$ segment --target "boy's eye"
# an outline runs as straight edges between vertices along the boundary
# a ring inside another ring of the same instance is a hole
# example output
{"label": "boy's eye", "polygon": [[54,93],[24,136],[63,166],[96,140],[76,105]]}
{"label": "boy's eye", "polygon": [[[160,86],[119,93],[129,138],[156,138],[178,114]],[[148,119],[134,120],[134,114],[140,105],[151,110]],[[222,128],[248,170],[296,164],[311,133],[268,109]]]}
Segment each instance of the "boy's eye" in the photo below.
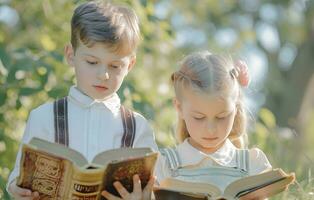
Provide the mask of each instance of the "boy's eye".
{"label": "boy's eye", "polygon": [[115,69],[121,68],[120,67],[120,65],[112,65],[114,64],[111,65],[109,66]]}
{"label": "boy's eye", "polygon": [[97,61],[89,61],[87,60],[86,62],[91,65],[96,65],[97,63]]}

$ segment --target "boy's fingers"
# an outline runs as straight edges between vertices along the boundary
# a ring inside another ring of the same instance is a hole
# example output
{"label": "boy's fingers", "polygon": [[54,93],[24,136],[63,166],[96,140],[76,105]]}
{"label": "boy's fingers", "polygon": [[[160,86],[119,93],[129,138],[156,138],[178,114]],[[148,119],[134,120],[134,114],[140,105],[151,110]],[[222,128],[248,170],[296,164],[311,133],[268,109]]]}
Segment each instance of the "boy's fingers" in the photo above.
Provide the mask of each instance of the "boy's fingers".
{"label": "boy's fingers", "polygon": [[106,191],[102,191],[101,195],[109,200],[122,200],[122,199],[115,196],[105,190]]}
{"label": "boy's fingers", "polygon": [[147,184],[144,189],[143,192],[144,199],[150,199],[152,190],[153,188],[154,183],[156,179],[156,177],[152,176]]}
{"label": "boy's fingers", "polygon": [[33,200],[39,200],[40,197],[38,191],[37,193],[36,191],[32,193]]}
{"label": "boy's fingers", "polygon": [[116,181],[114,184],[114,186],[120,195],[123,199],[129,199],[129,195],[130,195],[129,193],[119,181]]}
{"label": "boy's fingers", "polygon": [[133,176],[133,193],[135,193],[140,194],[142,191],[140,178],[139,178],[138,174],[137,174]]}
{"label": "boy's fingers", "polygon": [[13,199],[20,200],[34,200],[33,197],[29,196],[25,197],[26,196],[13,196]]}
{"label": "boy's fingers", "polygon": [[148,189],[152,189],[155,181],[156,181],[156,177],[155,176],[151,176],[151,177],[145,188],[146,189],[147,188]]}
{"label": "boy's fingers", "polygon": [[12,184],[11,191],[13,194],[17,194],[21,196],[31,196],[32,194],[31,190],[22,188],[17,186],[14,184],[13,186]]}

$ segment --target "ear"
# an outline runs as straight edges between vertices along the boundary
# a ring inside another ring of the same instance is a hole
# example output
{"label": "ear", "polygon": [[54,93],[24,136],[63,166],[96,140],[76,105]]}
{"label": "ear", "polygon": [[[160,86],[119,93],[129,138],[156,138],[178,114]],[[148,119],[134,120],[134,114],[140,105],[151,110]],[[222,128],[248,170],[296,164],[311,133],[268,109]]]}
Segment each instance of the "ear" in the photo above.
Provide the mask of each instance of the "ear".
{"label": "ear", "polygon": [[64,49],[64,54],[68,64],[69,65],[72,67],[74,67],[74,50],[71,44],[70,43],[66,45]]}
{"label": "ear", "polygon": [[180,101],[176,98],[173,99],[173,104],[180,118],[183,118],[182,109],[182,105]]}
{"label": "ear", "polygon": [[131,71],[131,70],[135,64],[136,62],[136,55],[132,55],[130,59],[130,62],[128,68],[128,72]]}

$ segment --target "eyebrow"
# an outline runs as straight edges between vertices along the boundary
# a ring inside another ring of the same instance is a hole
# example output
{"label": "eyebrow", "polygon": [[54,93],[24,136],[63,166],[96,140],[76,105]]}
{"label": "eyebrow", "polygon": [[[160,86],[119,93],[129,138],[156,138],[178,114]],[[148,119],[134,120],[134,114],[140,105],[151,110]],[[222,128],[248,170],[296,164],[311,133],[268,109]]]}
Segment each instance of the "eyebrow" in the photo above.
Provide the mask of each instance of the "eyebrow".
{"label": "eyebrow", "polygon": [[[123,64],[126,62],[121,61],[123,60],[117,59],[110,62],[116,63]],[[96,56],[89,54],[84,53],[84,54],[81,55],[85,56],[92,57],[96,59],[101,59]]]}
{"label": "eyebrow", "polygon": [[126,63],[121,60],[113,60],[112,63],[116,63],[123,64]]}
{"label": "eyebrow", "polygon": [[99,58],[93,55],[84,53],[83,56],[87,56],[97,58],[97,59]]}
{"label": "eyebrow", "polygon": [[[217,114],[218,115],[226,113],[229,113],[233,111],[233,109],[229,109],[231,110],[225,110]],[[200,114],[205,115],[204,113],[197,111],[191,111],[196,114]]]}

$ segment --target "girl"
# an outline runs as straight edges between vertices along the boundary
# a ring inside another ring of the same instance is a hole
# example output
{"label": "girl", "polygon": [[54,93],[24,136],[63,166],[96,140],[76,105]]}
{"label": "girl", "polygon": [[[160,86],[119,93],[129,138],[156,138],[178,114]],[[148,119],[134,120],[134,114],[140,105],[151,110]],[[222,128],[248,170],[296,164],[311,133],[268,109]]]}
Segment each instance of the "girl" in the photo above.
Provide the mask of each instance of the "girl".
{"label": "girl", "polygon": [[163,157],[161,160],[162,167],[157,169],[158,181],[170,176],[183,180],[202,182],[211,182],[222,187],[224,187],[231,182],[242,177],[260,173],[271,168],[270,164],[264,153],[259,149],[245,149],[246,119],[243,104],[241,87],[246,87],[249,81],[248,72],[246,64],[240,61],[235,64],[230,58],[219,55],[214,55],[207,51],[190,54],[182,62],[179,70],[172,74],[171,79],[175,94],[174,104],[179,117],[177,131],[177,137],[180,144],[175,148],[170,148],[161,150]]}

